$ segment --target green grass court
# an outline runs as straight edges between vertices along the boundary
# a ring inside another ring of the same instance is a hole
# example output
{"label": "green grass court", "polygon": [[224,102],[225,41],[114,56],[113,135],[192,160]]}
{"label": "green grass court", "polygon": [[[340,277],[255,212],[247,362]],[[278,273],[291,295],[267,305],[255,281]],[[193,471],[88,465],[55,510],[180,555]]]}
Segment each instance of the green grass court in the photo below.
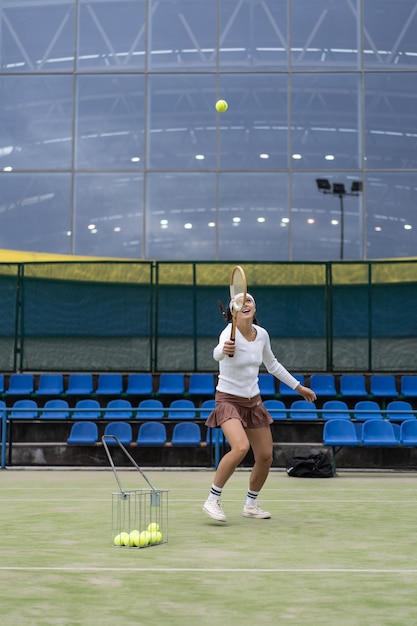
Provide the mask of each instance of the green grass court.
{"label": "green grass court", "polygon": [[[144,471],[157,489],[169,489],[169,543],[143,549],[114,548],[111,544],[111,493],[119,490],[111,469],[104,471],[31,471],[5,470],[0,473],[1,547],[0,572],[1,619],[3,626],[105,626],[162,625],[173,626],[273,624],[343,626],[414,626],[417,622],[417,475],[409,473],[341,473],[337,478],[322,480],[289,478],[283,471],[272,471],[259,502],[273,514],[272,520],[252,520],[241,517],[248,479],[247,471],[237,471],[224,491],[223,503],[228,519],[226,526],[211,521],[200,511],[213,477],[212,471]],[[118,472],[124,489],[137,489],[146,486],[137,470]]]}

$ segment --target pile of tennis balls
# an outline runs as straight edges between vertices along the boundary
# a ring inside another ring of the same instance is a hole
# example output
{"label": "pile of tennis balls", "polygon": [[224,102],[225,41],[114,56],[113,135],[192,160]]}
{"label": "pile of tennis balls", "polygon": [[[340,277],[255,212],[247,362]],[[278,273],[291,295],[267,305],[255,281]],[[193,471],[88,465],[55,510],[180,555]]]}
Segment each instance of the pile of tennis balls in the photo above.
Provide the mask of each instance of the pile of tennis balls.
{"label": "pile of tennis balls", "polygon": [[137,530],[132,530],[130,533],[126,532],[122,532],[115,536],[113,542],[114,546],[139,547],[144,547],[161,543],[163,539],[159,524],[153,522],[148,525],[146,530],[141,531]]}

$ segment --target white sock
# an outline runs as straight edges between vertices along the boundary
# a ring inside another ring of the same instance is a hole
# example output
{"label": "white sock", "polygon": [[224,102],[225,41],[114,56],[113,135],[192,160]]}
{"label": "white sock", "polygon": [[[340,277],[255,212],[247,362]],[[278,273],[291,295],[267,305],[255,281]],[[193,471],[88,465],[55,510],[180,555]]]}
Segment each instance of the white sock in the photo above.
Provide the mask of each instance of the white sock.
{"label": "white sock", "polygon": [[255,505],[257,497],[260,492],[258,491],[248,490],[247,497],[245,505],[245,507],[250,507]]}
{"label": "white sock", "polygon": [[211,487],[211,490],[207,499],[208,501],[213,500],[218,500],[221,496],[223,488],[218,487],[213,483]]}

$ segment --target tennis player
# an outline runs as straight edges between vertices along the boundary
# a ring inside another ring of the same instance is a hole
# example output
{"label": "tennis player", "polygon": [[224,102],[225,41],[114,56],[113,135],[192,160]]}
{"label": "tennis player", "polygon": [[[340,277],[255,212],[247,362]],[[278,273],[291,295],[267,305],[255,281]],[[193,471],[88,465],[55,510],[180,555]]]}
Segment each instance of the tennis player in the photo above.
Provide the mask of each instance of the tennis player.
{"label": "tennis player", "polygon": [[[226,516],[223,510],[221,500],[223,488],[251,447],[254,455],[254,465],[250,474],[247,498],[243,508],[243,516],[248,518],[267,519],[271,517],[270,513],[262,509],[257,502],[257,498],[268,476],[273,456],[273,443],[270,425],[273,421],[262,401],[258,384],[259,367],[263,362],[267,371],[296,391],[306,400],[313,402],[317,395],[309,388],[304,386],[279,363],[272,351],[268,332],[258,324],[255,317],[256,307],[254,297],[247,293],[245,305],[237,314],[237,325],[235,342],[230,341],[231,323],[220,333],[219,342],[213,352],[214,359],[219,362],[219,374],[215,397],[215,407],[206,421],[207,427],[220,427],[231,448],[222,458],[216,470],[213,483],[208,497],[203,506],[203,512],[211,518],[220,522],[226,522]],[[243,295],[239,294],[230,303],[228,310],[222,314],[227,322],[231,322],[234,301]]]}

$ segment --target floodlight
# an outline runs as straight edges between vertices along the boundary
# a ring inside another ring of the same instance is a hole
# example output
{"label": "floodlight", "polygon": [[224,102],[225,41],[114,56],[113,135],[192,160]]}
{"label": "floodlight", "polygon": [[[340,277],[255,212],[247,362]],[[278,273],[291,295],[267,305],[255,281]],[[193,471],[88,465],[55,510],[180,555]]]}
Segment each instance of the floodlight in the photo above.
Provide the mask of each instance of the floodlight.
{"label": "floodlight", "polygon": [[333,183],[333,193],[338,195],[342,195],[346,194],[346,192],[344,184],[340,183]]}
{"label": "floodlight", "polygon": [[331,190],[331,186],[329,180],[327,179],[320,178],[315,180],[317,181],[316,182],[318,190],[323,191],[329,191]]}

